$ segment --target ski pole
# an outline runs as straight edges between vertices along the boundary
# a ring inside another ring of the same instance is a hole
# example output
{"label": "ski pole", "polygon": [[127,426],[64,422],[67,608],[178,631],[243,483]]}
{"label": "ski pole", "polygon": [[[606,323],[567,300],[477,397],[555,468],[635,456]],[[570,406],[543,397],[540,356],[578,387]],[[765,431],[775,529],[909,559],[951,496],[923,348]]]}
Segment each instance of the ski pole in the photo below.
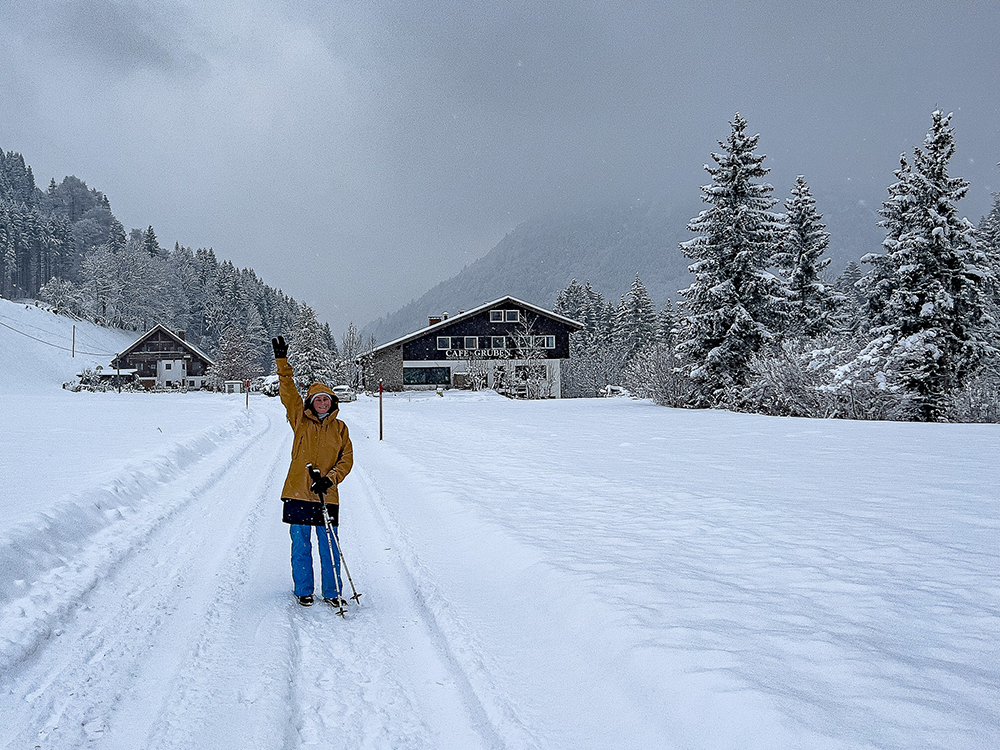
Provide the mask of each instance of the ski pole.
{"label": "ski pole", "polygon": [[[334,564],[336,560],[331,539],[334,539],[332,520],[329,516],[325,501],[325,491],[317,493],[320,499],[321,510],[324,520],[324,527],[326,531],[326,541],[328,548],[330,559],[338,589],[342,591],[342,580],[340,575],[339,566]],[[342,596],[338,596],[337,607],[337,614],[346,619],[346,610],[344,604],[344,600]],[[313,468],[311,462],[306,467],[311,479]],[[340,553],[339,541],[337,544],[337,551]]]}
{"label": "ski pole", "polygon": [[[332,538],[337,547],[337,551],[339,555],[339,561],[343,563],[343,557],[340,548],[339,542],[336,541],[336,536],[332,522],[325,504],[325,493],[320,493],[320,499],[325,525],[327,539],[327,543],[333,567],[338,589],[342,589],[342,581],[339,569],[339,565],[335,565],[333,546],[330,543]],[[345,601],[342,596],[338,596],[337,605],[337,614],[346,619]]]}
{"label": "ski pole", "polygon": [[351,599],[360,605],[360,600],[361,594],[356,589],[345,558],[344,557],[341,546],[339,542],[339,536],[336,530],[331,527],[332,536],[336,545],[350,585],[352,589],[352,595]]}

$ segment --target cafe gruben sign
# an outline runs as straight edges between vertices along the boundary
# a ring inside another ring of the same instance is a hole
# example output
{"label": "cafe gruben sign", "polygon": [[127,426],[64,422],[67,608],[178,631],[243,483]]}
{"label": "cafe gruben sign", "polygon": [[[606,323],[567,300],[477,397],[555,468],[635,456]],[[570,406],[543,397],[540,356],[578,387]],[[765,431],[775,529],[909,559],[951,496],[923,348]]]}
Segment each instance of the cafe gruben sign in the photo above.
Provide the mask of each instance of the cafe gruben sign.
{"label": "cafe gruben sign", "polygon": [[446,359],[509,359],[511,355],[509,350],[505,349],[451,349],[444,352]]}

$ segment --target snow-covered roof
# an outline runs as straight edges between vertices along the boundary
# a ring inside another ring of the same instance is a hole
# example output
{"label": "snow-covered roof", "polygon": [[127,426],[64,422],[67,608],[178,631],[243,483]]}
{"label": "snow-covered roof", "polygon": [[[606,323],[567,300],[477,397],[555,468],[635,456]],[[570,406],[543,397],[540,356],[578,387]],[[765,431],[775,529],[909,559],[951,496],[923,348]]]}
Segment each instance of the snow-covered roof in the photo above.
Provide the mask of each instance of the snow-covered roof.
{"label": "snow-covered roof", "polygon": [[192,343],[182,338],[175,333],[164,326],[158,323],[119,355],[119,358],[125,356],[133,351],[154,333],[159,330],[165,333],[175,341],[183,346],[207,362],[211,365],[215,364],[213,360],[204,352]]}
{"label": "snow-covered roof", "polygon": [[397,346],[428,334],[435,330],[443,328],[462,320],[469,318],[502,304],[513,303],[541,315],[564,324],[577,330],[583,329],[585,325],[577,321],[508,295],[455,315],[448,317],[437,323],[432,324],[379,346],[371,351],[376,352],[393,346]]}

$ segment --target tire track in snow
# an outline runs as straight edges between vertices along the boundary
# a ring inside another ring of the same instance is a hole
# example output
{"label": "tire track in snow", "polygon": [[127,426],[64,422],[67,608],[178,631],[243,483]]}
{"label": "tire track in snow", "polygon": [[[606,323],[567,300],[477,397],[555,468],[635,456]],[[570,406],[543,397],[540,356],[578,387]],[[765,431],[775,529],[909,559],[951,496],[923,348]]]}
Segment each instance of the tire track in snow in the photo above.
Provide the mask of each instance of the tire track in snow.
{"label": "tire track in snow", "polygon": [[406,578],[409,590],[413,593],[413,604],[424,624],[440,657],[447,663],[459,692],[485,747],[494,748],[537,748],[542,746],[495,683],[474,635],[458,616],[426,567],[421,561],[411,541],[395,518],[377,480],[365,468],[356,466],[354,470],[358,477],[374,519],[392,542],[400,574]]}
{"label": "tire track in snow", "polygon": [[[287,693],[290,682],[290,636],[288,629],[267,615],[259,623],[248,601],[260,601],[262,592],[253,588],[254,571],[250,567],[268,519],[275,514],[285,451],[275,451],[264,480],[257,482],[252,505],[240,523],[234,542],[229,546],[215,574],[218,581],[206,610],[200,617],[199,631],[166,690],[167,699],[142,747],[152,749],[221,746],[211,738],[220,736],[216,730],[239,724],[242,732],[253,730],[252,747],[280,747],[285,722],[273,689]],[[257,623],[254,634],[246,634],[247,623]],[[257,646],[261,630],[268,650]],[[270,707],[271,716],[260,720]],[[256,715],[251,723],[247,714],[252,712]],[[254,463],[254,458],[247,456],[245,462]],[[227,490],[216,487],[224,496]]]}
{"label": "tire track in snow", "polygon": [[[30,581],[19,579],[21,592],[0,609],[0,634],[18,633],[16,640],[6,636],[0,642],[0,671],[9,673],[20,668],[76,609],[78,605],[96,585],[127,557],[142,549],[149,536],[177,513],[192,503],[205,488],[212,485],[234,460],[259,441],[266,430],[251,432],[244,441],[228,445],[226,459],[199,487],[154,501],[163,493],[163,488],[185,477],[184,472],[195,471],[219,450],[223,440],[232,433],[228,425],[179,446],[146,473],[124,475],[96,491],[94,503],[107,508],[106,515],[118,518],[94,531],[85,523],[81,529],[70,522],[78,516],[68,510],[57,517],[62,528],[52,531],[56,521],[51,518],[39,528],[22,529],[13,536],[16,541],[3,544],[3,568],[11,570],[5,559],[25,548],[41,549],[41,553],[27,554],[33,561],[13,566],[12,576],[32,572],[38,576]],[[236,435],[241,437],[256,426],[251,418],[239,427]],[[72,541],[60,543],[53,549],[47,545],[53,535]]]}
{"label": "tire track in snow", "polygon": [[[33,658],[15,661],[16,669],[4,671],[7,678],[17,672],[17,683],[0,702],[7,721],[5,747],[22,747],[26,734],[36,736],[36,746],[64,748],[100,745],[113,726],[110,719],[143,671],[143,662],[178,609],[188,583],[184,565],[195,561],[183,553],[196,547],[191,518],[196,521],[203,510],[203,498],[237,468],[253,464],[254,448],[274,427],[267,416],[249,421],[254,430],[245,439],[228,443],[221,454],[214,450],[176,480],[157,486],[143,498],[143,510],[94,537],[64,568],[55,570],[32,589],[38,591],[48,584],[55,588],[43,605],[21,613],[34,637]],[[177,549],[166,549],[167,558],[156,558],[157,542],[176,528]],[[79,574],[61,578],[68,568]],[[16,700],[17,695],[27,696],[23,704]]]}
{"label": "tire track in snow", "polygon": [[320,747],[325,748],[392,748],[396,750],[419,749],[440,746],[421,711],[413,689],[414,674],[399,671],[399,645],[387,633],[376,608],[367,602],[361,607],[353,607],[346,621],[322,603],[304,611],[295,604],[288,605],[295,610],[291,615],[297,648],[294,731],[286,748]]}

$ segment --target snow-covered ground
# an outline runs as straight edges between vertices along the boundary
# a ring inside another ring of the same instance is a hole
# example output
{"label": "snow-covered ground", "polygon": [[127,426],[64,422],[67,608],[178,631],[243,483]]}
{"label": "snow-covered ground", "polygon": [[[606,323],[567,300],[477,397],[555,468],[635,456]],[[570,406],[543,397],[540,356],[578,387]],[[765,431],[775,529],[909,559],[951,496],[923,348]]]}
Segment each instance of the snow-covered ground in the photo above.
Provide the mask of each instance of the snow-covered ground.
{"label": "snow-covered ground", "polygon": [[[342,620],[326,607],[300,608],[291,598],[287,534],[277,502],[291,444],[278,400],[204,394],[71,394],[58,388],[78,366],[59,350],[0,328],[0,534],[0,748],[990,748],[1000,746],[1000,516],[995,488],[1000,441],[995,425],[916,425],[779,419],[715,412],[674,411],[624,399],[516,403],[490,394],[457,393],[386,396],[383,441],[378,440],[378,401],[365,397],[341,408],[355,443],[356,467],[342,487],[342,543],[362,601]],[[0,301],[0,322],[56,342],[55,316]],[[133,337],[79,324],[93,340],[91,352],[116,351]]]}

